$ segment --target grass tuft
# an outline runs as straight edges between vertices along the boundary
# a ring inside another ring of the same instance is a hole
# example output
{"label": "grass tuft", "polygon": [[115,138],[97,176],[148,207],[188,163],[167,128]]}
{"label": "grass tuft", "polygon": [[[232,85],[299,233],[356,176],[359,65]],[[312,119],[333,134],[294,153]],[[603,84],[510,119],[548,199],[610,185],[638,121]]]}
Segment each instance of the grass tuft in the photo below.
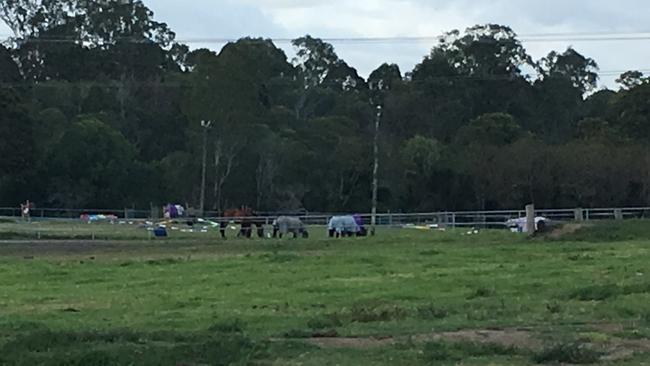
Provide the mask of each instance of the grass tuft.
{"label": "grass tuft", "polygon": [[602,301],[611,298],[617,297],[623,293],[622,289],[618,286],[614,284],[608,284],[606,285],[596,285],[579,288],[571,292],[568,296],[572,299],[576,299],[582,301]]}
{"label": "grass tuft", "polygon": [[477,288],[474,292],[470,294],[467,298],[469,300],[480,298],[485,298],[494,296],[497,292],[493,289],[486,288],[484,287],[479,287],[481,288]]}
{"label": "grass tuft", "polygon": [[340,318],[335,314],[331,314],[310,319],[307,324],[309,328],[316,330],[328,329],[342,326],[342,322]]}
{"label": "grass tuft", "polygon": [[514,347],[509,347],[497,344],[491,343],[459,342],[451,342],[437,341],[425,344],[422,352],[422,356],[424,360],[432,364],[442,361],[460,361],[467,358],[472,357],[502,356],[507,355],[518,355],[522,352]]}
{"label": "grass tuft", "polygon": [[449,314],[448,310],[444,308],[438,307],[433,304],[429,304],[427,305],[419,306],[417,309],[418,318],[428,320],[442,319],[446,318]]}
{"label": "grass tuft", "polygon": [[230,319],[222,320],[212,325],[212,326],[207,329],[212,332],[229,333],[243,333],[245,329],[245,322],[238,318],[234,319]]}

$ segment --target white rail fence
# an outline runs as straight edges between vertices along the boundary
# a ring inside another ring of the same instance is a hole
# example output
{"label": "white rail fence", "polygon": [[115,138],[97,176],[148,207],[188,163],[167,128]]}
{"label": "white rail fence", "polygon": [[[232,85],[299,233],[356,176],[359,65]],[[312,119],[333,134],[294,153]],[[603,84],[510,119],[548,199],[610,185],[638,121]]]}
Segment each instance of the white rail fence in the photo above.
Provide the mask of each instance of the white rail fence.
{"label": "white rail fence", "polygon": [[[510,219],[525,217],[525,209],[520,210],[478,211],[419,213],[382,213],[377,215],[377,224],[381,226],[394,227],[400,227],[404,225],[436,225],[453,228],[460,227],[499,228],[504,226],[506,221]],[[636,219],[650,219],[650,207],[626,208],[566,209],[542,209],[536,210],[536,214],[557,222]],[[78,220],[82,214],[97,214],[114,215],[120,220],[140,221],[157,220],[152,218],[152,211],[124,210],[91,210],[69,209],[37,209],[32,210],[31,220]],[[279,215],[287,215],[299,217],[308,225],[326,225],[330,217],[338,214],[331,213],[311,213],[300,212],[296,213],[265,213],[261,216],[249,218],[269,224]],[[16,208],[0,208],[0,217],[20,218],[20,210]],[[229,221],[238,218],[229,218],[219,217],[217,212],[207,212],[206,218],[215,221]],[[370,222],[371,214],[360,214],[366,223]]]}

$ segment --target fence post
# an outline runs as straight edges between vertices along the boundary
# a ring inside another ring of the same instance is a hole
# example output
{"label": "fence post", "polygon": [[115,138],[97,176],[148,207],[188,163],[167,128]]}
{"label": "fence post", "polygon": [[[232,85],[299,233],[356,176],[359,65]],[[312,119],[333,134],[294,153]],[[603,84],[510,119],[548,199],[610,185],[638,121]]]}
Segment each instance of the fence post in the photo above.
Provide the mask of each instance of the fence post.
{"label": "fence post", "polygon": [[623,220],[623,214],[622,209],[615,209],[614,212],[614,216],[615,220]]}
{"label": "fence post", "polygon": [[584,221],[583,209],[581,208],[578,208],[574,209],[574,220],[578,222],[580,222]]}
{"label": "fence post", "polygon": [[529,236],[533,236],[534,235],[536,231],[535,218],[535,208],[533,204],[531,204],[526,206],[526,230]]}

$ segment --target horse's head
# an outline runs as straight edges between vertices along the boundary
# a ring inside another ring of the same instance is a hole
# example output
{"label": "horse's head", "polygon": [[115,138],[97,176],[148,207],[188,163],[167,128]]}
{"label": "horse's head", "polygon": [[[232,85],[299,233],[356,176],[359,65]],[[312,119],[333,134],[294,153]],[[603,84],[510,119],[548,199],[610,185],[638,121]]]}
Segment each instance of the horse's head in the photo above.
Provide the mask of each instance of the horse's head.
{"label": "horse's head", "polygon": [[254,212],[252,208],[246,206],[242,206],[240,210],[241,217],[247,217],[254,216]]}

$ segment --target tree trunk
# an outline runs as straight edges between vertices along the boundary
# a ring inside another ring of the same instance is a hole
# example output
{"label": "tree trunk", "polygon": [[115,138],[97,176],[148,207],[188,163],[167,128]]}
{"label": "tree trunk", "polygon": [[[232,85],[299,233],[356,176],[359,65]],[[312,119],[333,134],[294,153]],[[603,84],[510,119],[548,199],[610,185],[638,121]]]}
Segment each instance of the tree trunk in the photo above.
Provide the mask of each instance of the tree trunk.
{"label": "tree trunk", "polygon": [[[214,166],[215,170],[215,180],[213,189],[214,201],[213,205],[215,210],[219,211],[222,209],[221,204],[223,192],[223,187],[231,173],[235,165],[235,159],[238,154],[237,148],[233,147],[225,151],[224,150],[222,142],[218,141],[216,145],[215,152]],[[225,158],[225,165],[222,163]]]}

